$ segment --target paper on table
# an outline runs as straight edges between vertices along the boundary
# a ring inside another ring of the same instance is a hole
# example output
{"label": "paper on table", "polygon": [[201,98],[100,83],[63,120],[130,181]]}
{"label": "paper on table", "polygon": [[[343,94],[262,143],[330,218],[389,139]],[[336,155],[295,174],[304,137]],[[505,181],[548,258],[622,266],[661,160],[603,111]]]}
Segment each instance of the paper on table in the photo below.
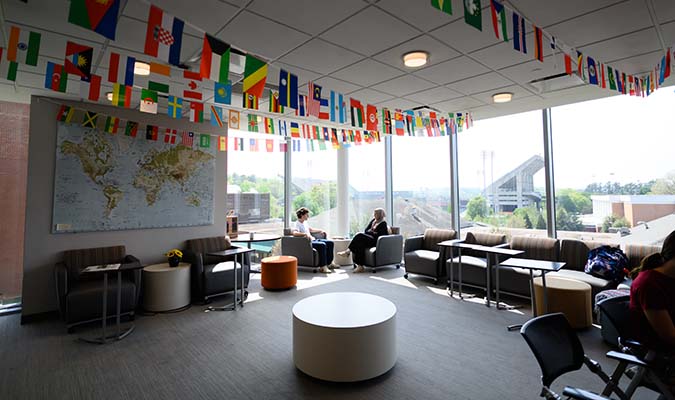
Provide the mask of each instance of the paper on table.
{"label": "paper on table", "polygon": [[121,264],[122,263],[117,263],[115,264],[107,264],[97,265],[86,267],[83,271],[84,273],[89,272],[103,271],[110,270],[116,270],[120,268]]}

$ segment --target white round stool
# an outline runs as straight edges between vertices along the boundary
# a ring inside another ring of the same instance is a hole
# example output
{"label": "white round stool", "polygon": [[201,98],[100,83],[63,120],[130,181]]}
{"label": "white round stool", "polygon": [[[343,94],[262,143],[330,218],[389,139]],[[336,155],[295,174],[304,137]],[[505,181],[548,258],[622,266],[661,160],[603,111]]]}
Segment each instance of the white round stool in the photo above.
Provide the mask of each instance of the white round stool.
{"label": "white round stool", "polygon": [[161,263],[147,266],[143,268],[142,277],[143,295],[143,308],[148,311],[157,312],[173,310],[181,308],[190,304],[190,263],[180,263],[177,267],[173,268],[169,267],[168,263]]}
{"label": "white round stool", "polygon": [[396,307],[390,300],[370,294],[353,292],[336,292],[307,297],[293,306],[293,356],[296,367],[306,374],[322,380],[337,382],[352,382],[366,380],[382,375],[393,367],[397,358],[396,333]]}

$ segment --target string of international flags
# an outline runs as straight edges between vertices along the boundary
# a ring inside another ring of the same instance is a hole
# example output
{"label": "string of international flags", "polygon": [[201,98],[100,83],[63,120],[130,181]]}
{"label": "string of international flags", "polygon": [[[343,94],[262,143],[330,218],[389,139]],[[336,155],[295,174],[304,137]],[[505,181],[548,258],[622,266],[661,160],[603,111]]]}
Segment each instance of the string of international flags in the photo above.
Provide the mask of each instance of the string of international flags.
{"label": "string of international flags", "polygon": [[[507,12],[511,14],[511,20],[513,49],[527,55],[526,24],[531,25],[534,31],[533,40],[534,48],[533,53],[534,59],[544,63],[544,37],[549,38],[553,59],[557,56],[558,51],[562,52],[564,62],[565,72],[569,75],[575,74],[586,83],[632,96],[647,97],[661,86],[666,78],[671,76],[673,51],[672,46],[667,48],[659,61],[649,73],[642,75],[628,74],[610,66],[596,58],[584,54],[580,51],[566,45],[534,23],[526,19],[516,11],[508,8],[499,0],[489,0],[490,6],[490,17],[494,34],[498,40],[509,42]],[[464,19],[467,24],[482,32],[482,13],[481,0],[464,0]],[[432,6],[452,16],[452,0],[431,0]]]}

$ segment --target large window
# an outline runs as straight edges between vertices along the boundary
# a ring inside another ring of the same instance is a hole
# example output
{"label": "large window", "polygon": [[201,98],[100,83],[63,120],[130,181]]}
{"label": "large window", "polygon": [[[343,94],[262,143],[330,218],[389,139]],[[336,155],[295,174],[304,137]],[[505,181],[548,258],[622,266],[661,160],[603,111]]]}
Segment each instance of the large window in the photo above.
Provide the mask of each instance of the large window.
{"label": "large window", "polygon": [[646,98],[619,96],[552,108],[554,165],[557,205],[557,229],[559,237],[573,237],[612,243],[656,244],[662,241],[675,224],[673,217],[675,213],[675,164],[673,160],[675,115],[671,112],[675,96],[672,88],[663,88]]}
{"label": "large window", "polygon": [[[378,208],[385,208],[385,156],[384,142],[370,144],[352,145],[349,149],[349,234],[354,235],[364,229],[369,221],[373,218],[373,209]],[[391,217],[387,216],[388,221],[391,225]]]}
{"label": "large window", "polygon": [[415,137],[396,136],[392,138],[393,172],[393,189],[395,224],[399,226],[405,238],[423,233],[426,228],[436,228],[451,229],[449,137],[427,137],[423,138]]}
{"label": "large window", "polygon": [[312,141],[295,139],[297,151],[292,152],[292,179],[291,193],[292,197],[290,214],[292,223],[296,220],[295,211],[302,206],[310,209],[310,218],[308,222],[311,227],[324,230],[332,237],[337,231],[337,151],[330,148],[330,143],[327,150],[319,150],[316,142],[313,149],[308,144]]}
{"label": "large window", "polygon": [[458,133],[458,152],[461,224],[463,232],[472,231],[503,232],[509,236],[524,234],[546,235],[544,152],[543,148],[542,115],[541,110],[491,119],[476,121],[472,129]]}

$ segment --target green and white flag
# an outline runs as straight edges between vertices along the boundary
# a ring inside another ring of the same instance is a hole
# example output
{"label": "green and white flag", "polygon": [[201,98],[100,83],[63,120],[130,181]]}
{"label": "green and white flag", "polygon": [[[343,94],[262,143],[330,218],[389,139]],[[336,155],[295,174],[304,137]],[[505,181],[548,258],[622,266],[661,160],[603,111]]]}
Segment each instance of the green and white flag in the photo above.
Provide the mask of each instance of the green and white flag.
{"label": "green and white flag", "polygon": [[464,0],[464,12],[465,22],[470,25],[481,31],[482,31],[482,15],[481,4],[480,0]]}

